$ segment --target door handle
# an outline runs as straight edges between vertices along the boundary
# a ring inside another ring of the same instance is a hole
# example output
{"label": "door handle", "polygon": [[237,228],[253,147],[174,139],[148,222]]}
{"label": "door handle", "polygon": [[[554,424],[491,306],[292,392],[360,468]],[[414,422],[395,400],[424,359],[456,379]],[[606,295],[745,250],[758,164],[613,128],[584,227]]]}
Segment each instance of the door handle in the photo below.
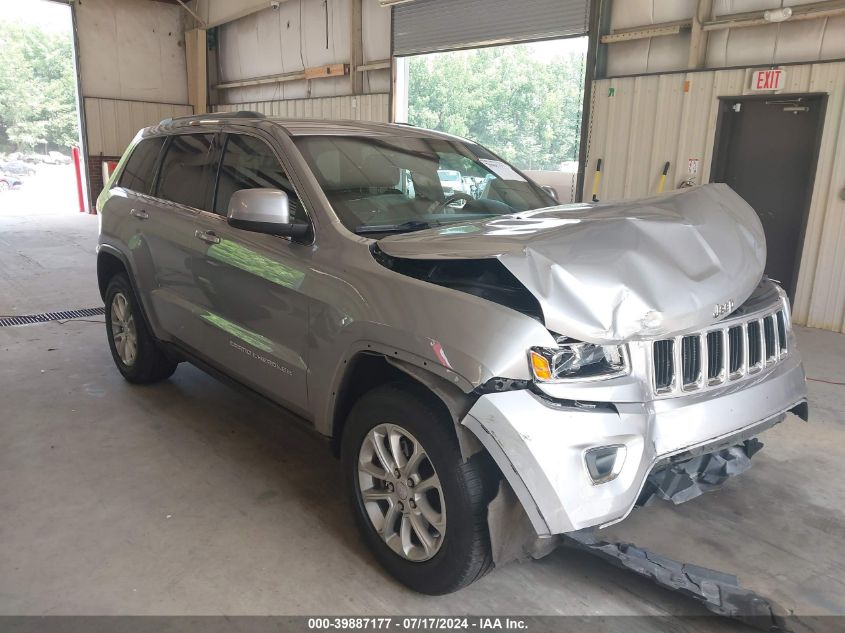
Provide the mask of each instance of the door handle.
{"label": "door handle", "polygon": [[149,218],[149,214],[144,210],[134,209],[134,208],[129,211],[131,216],[135,217],[141,220],[145,220]]}
{"label": "door handle", "polygon": [[212,244],[216,244],[220,243],[221,239],[212,231],[204,231],[196,230],[195,233],[195,237],[205,242]]}

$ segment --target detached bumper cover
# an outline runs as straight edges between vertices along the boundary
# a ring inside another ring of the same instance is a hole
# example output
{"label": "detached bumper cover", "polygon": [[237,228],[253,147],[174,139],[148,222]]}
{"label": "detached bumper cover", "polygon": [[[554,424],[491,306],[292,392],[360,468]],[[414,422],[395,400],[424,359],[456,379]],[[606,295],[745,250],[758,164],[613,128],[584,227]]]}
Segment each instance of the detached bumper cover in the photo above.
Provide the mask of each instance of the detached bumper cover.
{"label": "detached bumper cover", "polygon": [[717,614],[740,619],[748,624],[765,631],[790,631],[786,617],[788,613],[781,606],[749,589],[741,587],[736,576],[694,565],[682,563],[627,543],[612,543],[596,539],[591,529],[566,535],[566,545],[587,551],[602,558],[611,563],[651,579],[658,584],[686,595],[703,603],[706,608]]}
{"label": "detached bumper cover", "polygon": [[[481,396],[461,422],[477,436],[499,466],[520,501],[539,536],[566,533],[597,526],[604,526],[623,520],[633,508],[653,471],[673,466],[672,456],[685,460],[740,444],[780,421],[785,413],[806,403],[806,384],[800,357],[796,351],[778,365],[758,377],[712,392],[640,403],[611,403],[590,409],[553,404],[524,389]],[[594,485],[584,460],[587,450],[607,446],[624,447],[624,460],[614,480]],[[669,498],[680,490],[667,490]]]}

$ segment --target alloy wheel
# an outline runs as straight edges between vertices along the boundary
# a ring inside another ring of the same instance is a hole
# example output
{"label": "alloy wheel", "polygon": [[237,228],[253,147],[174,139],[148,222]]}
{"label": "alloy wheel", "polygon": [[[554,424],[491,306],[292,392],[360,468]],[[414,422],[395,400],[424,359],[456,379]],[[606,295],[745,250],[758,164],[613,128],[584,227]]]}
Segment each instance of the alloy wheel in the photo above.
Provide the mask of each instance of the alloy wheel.
{"label": "alloy wheel", "polygon": [[359,451],[358,468],[359,493],[366,512],[375,530],[392,551],[408,561],[421,562],[430,559],[440,550],[446,533],[446,507],[440,480],[432,463],[420,442],[410,433],[399,425],[384,423],[373,427],[364,439]]}
{"label": "alloy wheel", "polygon": [[125,366],[130,367],[134,364],[137,356],[138,346],[137,330],[129,301],[122,292],[117,292],[112,299],[111,308],[111,330],[116,352]]}

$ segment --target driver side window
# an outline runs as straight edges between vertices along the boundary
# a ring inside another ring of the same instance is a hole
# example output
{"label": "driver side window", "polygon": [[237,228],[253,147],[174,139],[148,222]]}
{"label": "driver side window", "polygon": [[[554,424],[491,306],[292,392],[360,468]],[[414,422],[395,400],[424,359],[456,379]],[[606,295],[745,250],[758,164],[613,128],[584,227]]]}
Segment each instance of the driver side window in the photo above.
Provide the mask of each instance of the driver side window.
{"label": "driver side window", "polygon": [[231,196],[239,189],[268,188],[283,190],[288,194],[291,221],[308,221],[304,208],[283,168],[270,146],[262,140],[252,136],[236,134],[228,134],[221,163],[214,206],[215,213],[226,216]]}

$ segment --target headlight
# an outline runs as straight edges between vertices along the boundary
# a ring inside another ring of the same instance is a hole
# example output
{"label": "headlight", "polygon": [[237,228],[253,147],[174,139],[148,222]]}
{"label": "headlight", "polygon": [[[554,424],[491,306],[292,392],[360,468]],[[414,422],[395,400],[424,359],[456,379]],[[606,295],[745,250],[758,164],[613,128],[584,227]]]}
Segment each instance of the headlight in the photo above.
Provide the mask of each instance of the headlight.
{"label": "headlight", "polygon": [[629,372],[626,354],[623,346],[593,344],[562,338],[558,348],[545,348],[537,347],[531,348],[529,355],[532,372],[538,382],[551,382],[572,379],[576,380],[605,379],[625,375]]}

